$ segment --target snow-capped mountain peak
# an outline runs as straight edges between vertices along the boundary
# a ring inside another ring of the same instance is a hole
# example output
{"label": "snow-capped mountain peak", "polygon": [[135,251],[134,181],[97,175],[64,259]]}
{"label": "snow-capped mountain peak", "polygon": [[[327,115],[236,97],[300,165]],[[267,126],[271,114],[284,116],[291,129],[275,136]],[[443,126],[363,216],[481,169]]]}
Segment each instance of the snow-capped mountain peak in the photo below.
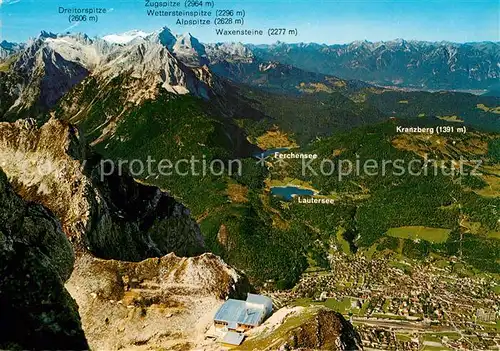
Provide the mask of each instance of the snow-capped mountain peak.
{"label": "snow-capped mountain peak", "polygon": [[46,108],[50,108],[73,87],[90,77],[104,84],[119,76],[126,77],[131,93],[123,98],[134,103],[155,97],[159,86],[173,94],[192,94],[209,100],[211,76],[199,71],[208,62],[203,44],[189,34],[174,36],[167,27],[151,33],[139,30],[135,30],[120,34],[114,34],[99,38],[91,38],[82,33],[74,33],[56,34],[43,31],[38,37],[14,50],[15,44],[2,42],[0,46],[0,61],[18,53],[10,66],[11,70],[17,74],[12,77],[20,77],[24,80],[15,81],[10,91],[16,100],[10,107],[11,111],[26,109],[37,104]]}
{"label": "snow-capped mountain peak", "polygon": [[119,34],[114,34],[103,37],[103,40],[110,44],[130,46],[142,42],[148,42],[156,44],[160,44],[186,64],[190,66],[200,66],[207,64],[205,48],[198,40],[189,33],[178,35],[173,34],[169,28],[164,27],[156,31],[149,33],[139,30],[134,30]]}
{"label": "snow-capped mountain peak", "polygon": [[143,31],[139,30],[133,30],[120,34],[111,34],[103,37],[102,39],[110,43],[119,44],[127,44],[138,38],[145,38],[151,35],[153,33],[147,33]]}

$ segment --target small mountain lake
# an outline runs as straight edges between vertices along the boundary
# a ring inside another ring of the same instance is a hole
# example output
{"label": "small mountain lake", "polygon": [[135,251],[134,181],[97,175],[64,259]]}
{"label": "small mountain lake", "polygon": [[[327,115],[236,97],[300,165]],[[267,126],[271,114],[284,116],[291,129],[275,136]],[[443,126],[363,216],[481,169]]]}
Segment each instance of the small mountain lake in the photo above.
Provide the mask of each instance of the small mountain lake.
{"label": "small mountain lake", "polygon": [[271,190],[271,194],[275,196],[281,197],[287,201],[292,201],[294,196],[300,195],[305,196],[312,196],[316,193],[313,190],[309,189],[302,188],[294,186],[286,186],[284,187],[272,187]]}
{"label": "small mountain lake", "polygon": [[267,157],[272,155],[277,152],[279,153],[284,152],[290,150],[287,148],[277,148],[275,149],[271,149],[260,152],[262,153],[257,153],[253,155],[256,158],[267,158]]}

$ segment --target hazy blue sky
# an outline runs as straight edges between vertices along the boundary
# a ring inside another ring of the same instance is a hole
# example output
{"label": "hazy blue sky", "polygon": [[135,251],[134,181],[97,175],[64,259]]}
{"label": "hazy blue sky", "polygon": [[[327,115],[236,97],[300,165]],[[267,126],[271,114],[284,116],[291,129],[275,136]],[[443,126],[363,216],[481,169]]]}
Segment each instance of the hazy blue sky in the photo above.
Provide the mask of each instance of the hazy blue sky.
{"label": "hazy blue sky", "polygon": [[[114,1],[92,0],[71,1],[55,0],[0,0],[1,21],[0,38],[12,41],[22,41],[35,36],[42,30],[57,32],[71,31],[76,32],[84,32],[91,36],[125,32],[134,29],[152,31],[166,25],[176,33],[189,32],[204,42],[229,41],[238,41],[258,43],[269,43],[278,40],[292,42],[346,43],[356,40],[378,41],[398,38],[437,41],[445,40],[458,42],[477,41],[500,41],[500,0],[384,0],[329,0],[325,1],[305,0],[255,0],[251,1],[235,0],[215,0],[216,9],[225,9],[246,10],[245,29],[266,29],[272,27],[298,28],[298,37],[222,37],[215,35],[215,26],[204,27],[176,26],[173,18],[148,17],[146,13],[145,0],[126,0]],[[58,14],[58,6],[73,7],[103,7],[112,12],[99,16],[99,23],[81,23],[71,28],[67,15]],[[228,29],[240,29],[243,27],[228,27]]]}

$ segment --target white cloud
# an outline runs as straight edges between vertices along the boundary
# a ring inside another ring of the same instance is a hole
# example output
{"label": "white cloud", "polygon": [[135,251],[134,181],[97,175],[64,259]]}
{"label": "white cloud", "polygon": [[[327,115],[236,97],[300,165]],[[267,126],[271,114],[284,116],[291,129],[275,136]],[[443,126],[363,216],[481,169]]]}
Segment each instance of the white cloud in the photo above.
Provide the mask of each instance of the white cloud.
{"label": "white cloud", "polygon": [[0,0],[0,6],[5,5],[10,5],[15,4],[20,2],[22,0]]}
{"label": "white cloud", "polygon": [[67,32],[76,27],[80,25],[81,22],[75,22],[75,23],[63,30],[63,32]]}

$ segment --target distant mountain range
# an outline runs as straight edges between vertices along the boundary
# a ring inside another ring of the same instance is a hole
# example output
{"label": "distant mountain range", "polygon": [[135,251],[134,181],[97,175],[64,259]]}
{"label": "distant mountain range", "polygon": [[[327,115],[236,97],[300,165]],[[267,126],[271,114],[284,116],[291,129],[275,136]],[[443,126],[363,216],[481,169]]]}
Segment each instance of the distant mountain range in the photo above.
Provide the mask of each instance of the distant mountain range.
{"label": "distant mountain range", "polygon": [[[465,43],[410,41],[399,39],[379,42],[357,41],[349,44],[331,45],[312,43],[289,44],[280,42],[270,45],[245,45],[238,43],[203,44],[189,34],[174,35],[167,27],[155,32],[149,33],[138,30],[104,36],[101,40],[109,45],[126,45],[141,40],[150,40],[155,39],[184,59],[185,63],[192,65],[201,65],[211,63],[219,63],[224,60],[246,62],[254,60],[267,61],[276,61],[294,66],[305,71],[341,77],[345,79],[356,79],[379,85],[426,90],[495,90],[500,88],[500,42]],[[30,44],[20,44],[3,41],[0,45],[0,59],[4,60]],[[57,37],[52,33],[42,32],[41,37]]]}
{"label": "distant mountain range", "polygon": [[4,40],[0,43],[0,60],[5,60],[5,59],[19,51],[25,47],[25,44],[20,44],[8,42]]}
{"label": "distant mountain range", "polygon": [[[311,43],[288,44],[279,42],[271,45],[245,45],[238,43],[203,44],[189,34],[173,35],[167,27],[155,32],[149,33],[138,30],[130,31],[125,33],[108,35],[99,40],[110,45],[126,45],[142,40],[155,40],[163,45],[190,66],[199,66],[205,64],[217,64],[223,61],[237,62],[262,61],[276,61],[310,72],[336,76],[346,79],[355,79],[378,85],[425,90],[500,90],[500,42],[465,43],[409,41],[401,39],[377,42],[360,41],[341,45],[330,45]],[[3,60],[30,44],[17,44],[4,41],[0,45],[0,59]],[[42,32],[41,36],[54,36],[53,34]]]}
{"label": "distant mountain range", "polygon": [[[97,38],[78,33],[55,34],[42,31],[38,37],[23,44],[0,43],[5,57],[0,62],[0,116],[7,121],[23,117],[33,117],[47,112],[62,101],[67,115],[83,117],[83,101],[101,111],[115,105],[121,111],[110,111],[106,118],[101,112],[94,128],[109,124],[97,142],[112,134],[124,111],[159,96],[162,88],[171,94],[195,96],[215,106],[218,115],[233,118],[239,117],[286,123],[292,133],[304,134],[302,140],[306,142],[319,135],[329,135],[333,129],[343,129],[392,117],[411,118],[419,115],[434,116],[459,116],[461,121],[495,131],[500,122],[497,114],[491,112],[498,104],[494,98],[499,75],[499,43],[454,44],[398,40],[378,43],[358,42],[347,45],[291,44],[278,43],[274,45],[244,45],[240,43],[204,44],[188,33],[177,35],[165,27],[153,32],[134,31]],[[489,89],[490,98],[477,99],[466,94],[425,95],[420,92],[402,94],[407,90],[430,90],[434,89],[465,90]],[[308,113],[325,120],[310,130],[296,127]],[[110,97],[102,101],[105,107],[94,106],[97,98],[102,98],[106,92]],[[379,86],[397,86],[387,90]],[[239,131],[237,140],[245,140]],[[476,105],[485,105],[487,109],[479,109]],[[402,104],[411,99],[411,104]]]}
{"label": "distant mountain range", "polygon": [[364,41],[343,45],[295,44],[278,43],[273,45],[250,46],[254,55],[262,59],[273,59],[308,71],[339,76],[348,79],[358,79],[381,85],[415,88],[425,90],[452,90],[492,89],[500,86],[500,43],[494,42],[464,43],[408,41],[400,39],[394,41],[380,42],[370,42]]}

